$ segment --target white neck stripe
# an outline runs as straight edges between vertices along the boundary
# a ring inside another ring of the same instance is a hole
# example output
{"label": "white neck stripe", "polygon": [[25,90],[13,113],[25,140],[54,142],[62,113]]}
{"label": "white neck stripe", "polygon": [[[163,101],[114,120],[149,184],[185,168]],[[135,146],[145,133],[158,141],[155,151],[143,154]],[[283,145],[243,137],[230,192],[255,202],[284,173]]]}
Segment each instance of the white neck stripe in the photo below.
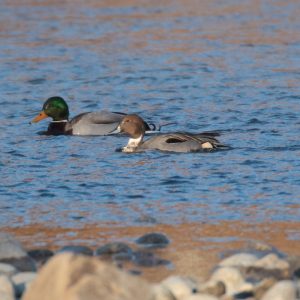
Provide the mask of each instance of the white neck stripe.
{"label": "white neck stripe", "polygon": [[62,120],[58,121],[51,121],[51,123],[59,123],[68,122],[68,120]]}

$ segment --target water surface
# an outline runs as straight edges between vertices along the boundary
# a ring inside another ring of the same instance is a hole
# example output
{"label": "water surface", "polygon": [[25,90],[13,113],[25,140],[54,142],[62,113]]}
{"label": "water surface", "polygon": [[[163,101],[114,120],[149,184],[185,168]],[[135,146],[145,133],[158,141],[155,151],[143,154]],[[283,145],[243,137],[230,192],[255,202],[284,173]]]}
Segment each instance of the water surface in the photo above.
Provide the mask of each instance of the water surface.
{"label": "water surface", "polygon": [[[8,228],[37,226],[31,236],[38,236],[40,226],[75,229],[90,225],[118,227],[135,226],[149,226],[149,232],[154,224],[212,224],[229,221],[242,221],[251,224],[300,221],[300,172],[299,113],[300,89],[300,5],[298,1],[204,1],[122,1],[112,4],[108,1],[6,1],[2,0],[0,14],[0,129],[1,145],[0,226]],[[69,104],[72,116],[87,111],[106,109],[113,111],[134,112],[156,123],[176,122],[163,130],[185,130],[193,132],[212,130],[222,130],[221,141],[233,147],[230,151],[206,153],[176,154],[157,152],[126,154],[114,151],[127,143],[127,137],[96,137],[44,136],[37,133],[47,127],[47,120],[30,126],[29,122],[41,108],[44,101],[54,95],[63,96]],[[299,232],[289,232],[287,239],[299,241]]]}

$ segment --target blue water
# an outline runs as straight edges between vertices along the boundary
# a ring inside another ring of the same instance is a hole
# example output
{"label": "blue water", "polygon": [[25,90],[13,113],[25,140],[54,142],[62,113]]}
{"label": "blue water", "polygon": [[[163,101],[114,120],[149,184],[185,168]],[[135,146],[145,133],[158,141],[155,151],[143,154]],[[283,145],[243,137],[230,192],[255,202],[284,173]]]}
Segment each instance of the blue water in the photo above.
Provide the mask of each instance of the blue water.
{"label": "blue water", "polygon": [[[212,1],[208,4],[187,1],[165,4],[127,4],[111,5],[80,1],[53,5],[46,1],[0,1],[0,130],[1,146],[0,225],[14,227],[42,223],[52,226],[72,227],[110,222],[124,226],[136,225],[152,217],[159,223],[174,224],[184,222],[216,222],[224,220],[241,220],[253,222],[291,220],[300,221],[300,144],[299,139],[300,63],[300,4],[296,1],[266,1],[259,6],[251,1]],[[37,133],[47,127],[47,120],[30,126],[29,121],[38,113],[47,97],[56,95],[63,96],[69,104],[72,116],[87,111],[106,109],[113,111],[134,112],[156,123],[176,122],[163,131],[184,130],[194,132],[221,129],[221,142],[232,146],[232,150],[207,153],[176,154],[157,152],[127,154],[114,151],[127,143],[127,137],[98,137],[42,136]]]}

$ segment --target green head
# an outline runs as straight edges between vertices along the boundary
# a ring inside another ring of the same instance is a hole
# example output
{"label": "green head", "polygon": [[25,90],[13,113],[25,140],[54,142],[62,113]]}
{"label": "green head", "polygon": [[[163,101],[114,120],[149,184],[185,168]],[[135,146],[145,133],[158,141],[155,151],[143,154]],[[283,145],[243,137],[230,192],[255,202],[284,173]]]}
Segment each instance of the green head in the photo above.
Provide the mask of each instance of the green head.
{"label": "green head", "polygon": [[60,97],[56,96],[55,97],[51,97],[44,103],[42,112],[35,118],[31,121],[34,122],[38,122],[43,119],[48,117],[52,117],[53,121],[57,121],[68,120],[69,115],[69,111],[68,106],[64,99]]}

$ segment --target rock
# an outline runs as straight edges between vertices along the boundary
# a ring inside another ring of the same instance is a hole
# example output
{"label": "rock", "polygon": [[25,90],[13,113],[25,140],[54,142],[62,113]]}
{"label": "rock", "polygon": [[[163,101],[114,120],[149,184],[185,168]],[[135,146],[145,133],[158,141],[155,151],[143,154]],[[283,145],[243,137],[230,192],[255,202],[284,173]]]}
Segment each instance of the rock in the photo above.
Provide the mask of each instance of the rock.
{"label": "rock", "polygon": [[153,300],[177,300],[170,290],[162,285],[160,284],[158,284],[153,287],[153,294],[154,292]]}
{"label": "rock", "polygon": [[27,252],[30,257],[36,262],[38,266],[42,266],[48,259],[54,255],[53,251],[52,251],[48,249],[32,249]]}
{"label": "rock", "polygon": [[217,300],[219,299],[214,296],[207,294],[192,294],[194,295],[190,295],[186,297],[184,297],[181,299],[179,300]]}
{"label": "rock", "polygon": [[12,265],[4,263],[0,263],[0,275],[5,275],[10,277],[11,276],[16,273],[17,273],[17,269]]}
{"label": "rock", "polygon": [[74,245],[67,245],[69,246],[65,246],[60,249],[59,249],[57,253],[67,252],[71,252],[75,254],[79,254],[89,256],[93,256],[93,250],[86,246]]}
{"label": "rock", "polygon": [[211,280],[204,283],[199,286],[199,291],[200,293],[209,294],[218,297],[223,296],[221,295],[225,294],[226,290],[225,284],[223,282],[214,280]]}
{"label": "rock", "polygon": [[241,270],[242,273],[244,278],[251,282],[258,282],[266,278],[273,278],[279,280],[281,280],[289,278],[289,273],[287,270],[269,269],[260,268],[251,266]]}
{"label": "rock", "polygon": [[255,255],[247,253],[240,253],[233,255],[222,260],[218,265],[222,267],[243,267],[252,266],[258,259]]}
{"label": "rock", "polygon": [[123,254],[124,255],[128,255],[131,257],[133,251],[132,250],[127,244],[119,242],[112,242],[114,243],[109,243],[101,247],[100,247],[96,250],[95,255],[101,256],[102,255],[119,255]]}
{"label": "rock", "polygon": [[254,267],[258,267],[270,270],[273,269],[283,270],[287,270],[288,271],[290,266],[288,262],[284,260],[279,258],[276,254],[272,253],[263,257],[255,262]]}
{"label": "rock", "polygon": [[14,294],[15,294],[13,286],[13,284],[10,279],[6,276],[4,275],[0,275],[0,299],[3,300],[14,300],[15,298]]}
{"label": "rock", "polygon": [[198,286],[196,281],[191,278],[187,277],[175,276],[170,276],[161,282],[161,286],[167,289],[173,294],[176,299],[181,299],[184,297],[186,297],[195,293],[197,293],[197,288]]}
{"label": "rock", "polygon": [[22,258],[27,256],[26,252],[18,241],[12,236],[8,234],[4,233],[0,233],[0,260],[12,258]]}
{"label": "rock", "polygon": [[226,288],[226,295],[232,295],[241,292],[248,291],[252,291],[253,289],[253,285],[245,281],[241,273],[238,269],[231,267],[221,267],[223,268],[219,268],[211,275],[211,280],[220,281],[224,283]]}
{"label": "rock", "polygon": [[34,261],[30,258],[22,247],[21,245],[15,238],[8,234],[4,233],[0,233],[0,262],[2,262],[7,263],[12,265],[21,271],[35,271],[36,267]]}
{"label": "rock", "polygon": [[296,300],[296,288],[295,283],[289,280],[284,280],[279,282],[274,285],[265,293],[261,299],[262,300]]}
{"label": "rock", "polygon": [[138,252],[134,252],[132,261],[135,264],[142,267],[152,267],[171,264],[171,262],[167,260],[159,258],[157,256],[150,252],[140,251],[136,251]]}
{"label": "rock", "polygon": [[12,280],[15,288],[15,292],[17,297],[20,297],[25,291],[29,286],[33,280],[34,280],[37,275],[37,273],[33,272],[21,272],[11,277]]}
{"label": "rock", "polygon": [[159,233],[148,233],[150,234],[146,234],[137,239],[136,242],[137,244],[142,245],[148,248],[163,248],[167,246],[170,242],[168,238],[163,234]]}
{"label": "rock", "polygon": [[268,289],[270,289],[277,281],[273,278],[265,278],[256,285],[255,285],[254,289],[255,299],[261,299],[262,297]]}
{"label": "rock", "polygon": [[23,300],[76,300],[100,300],[98,299],[113,300],[119,299],[126,300],[148,300],[153,299],[153,293],[150,285],[139,277],[133,276],[116,268],[112,265],[102,261],[97,258],[73,254],[68,252],[55,255],[41,269],[37,277],[29,287],[22,299]]}

